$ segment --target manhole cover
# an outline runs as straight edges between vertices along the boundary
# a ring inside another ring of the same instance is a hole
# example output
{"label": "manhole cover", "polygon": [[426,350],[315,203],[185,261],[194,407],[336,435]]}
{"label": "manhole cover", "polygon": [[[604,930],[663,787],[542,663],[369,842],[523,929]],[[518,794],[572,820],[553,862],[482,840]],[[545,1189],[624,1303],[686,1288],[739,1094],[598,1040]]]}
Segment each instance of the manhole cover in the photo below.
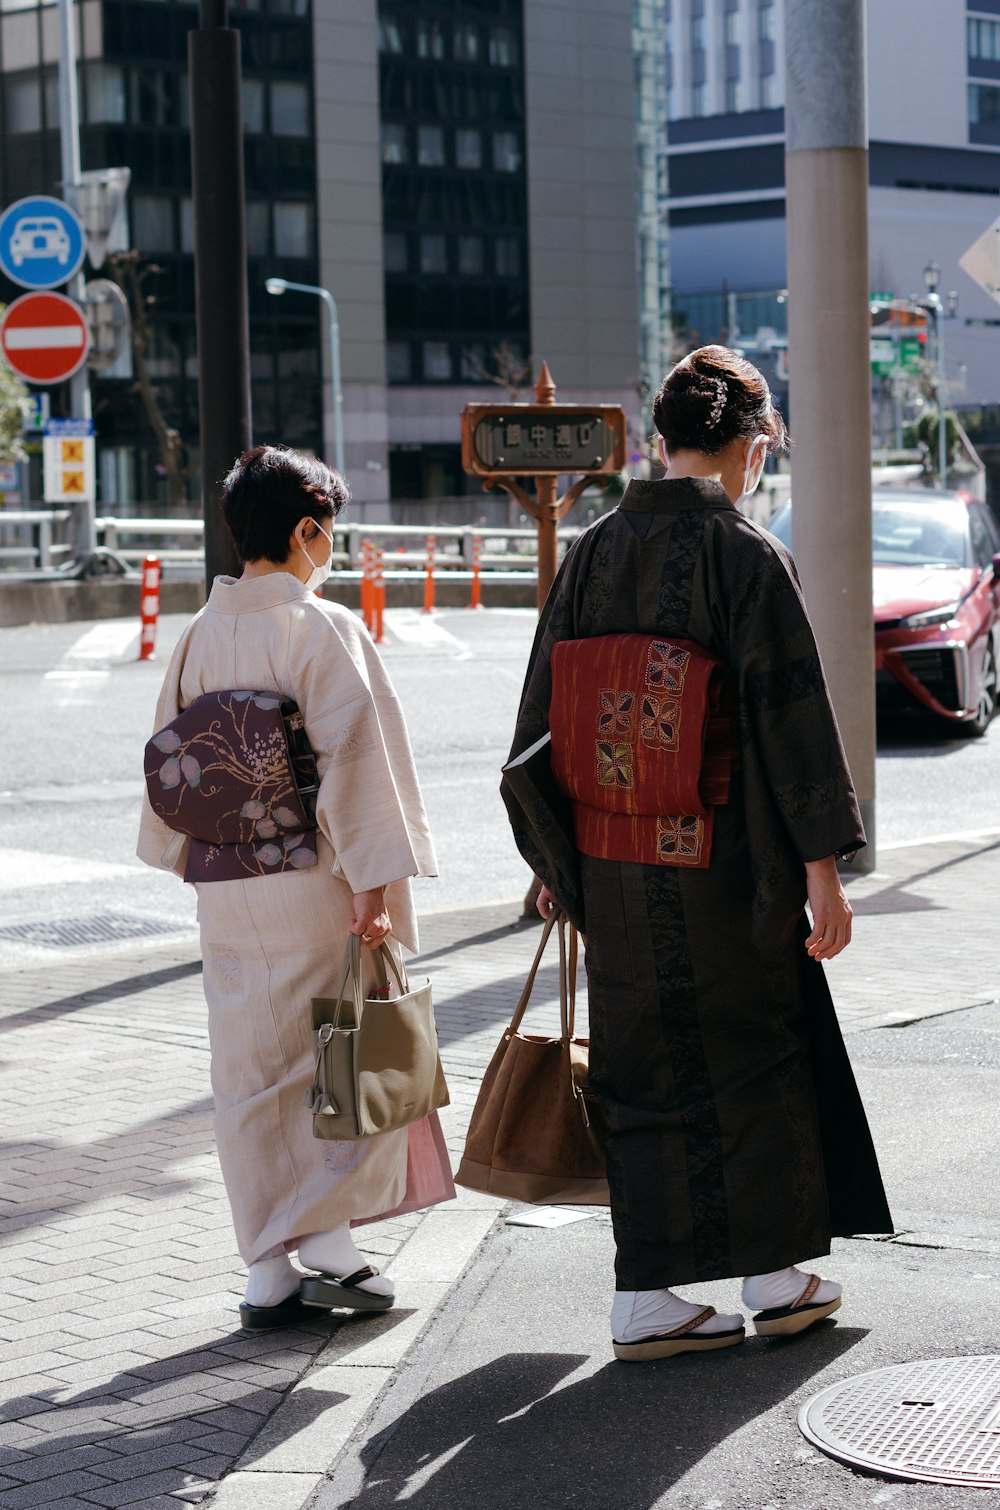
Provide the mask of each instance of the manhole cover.
{"label": "manhole cover", "polygon": [[78,918],[46,920],[0,927],[0,939],[22,942],[45,948],[63,948],[157,936],[177,932],[185,926],[180,923],[165,923],[150,919],[120,914],[109,913]]}
{"label": "manhole cover", "polygon": [[1000,1487],[1000,1356],[975,1356],[911,1362],[855,1376],[818,1393],[801,1408],[797,1421],[803,1434],[825,1453],[852,1465],[895,1478],[969,1486]]}

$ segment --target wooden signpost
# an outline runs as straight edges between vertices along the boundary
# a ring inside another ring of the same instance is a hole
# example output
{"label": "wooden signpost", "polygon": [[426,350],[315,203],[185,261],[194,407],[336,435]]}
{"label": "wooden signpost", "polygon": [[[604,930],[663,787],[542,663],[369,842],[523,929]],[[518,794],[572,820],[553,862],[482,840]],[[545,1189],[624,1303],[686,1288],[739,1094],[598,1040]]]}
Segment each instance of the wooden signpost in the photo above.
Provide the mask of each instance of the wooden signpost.
{"label": "wooden signpost", "polygon": [[[462,413],[462,460],[465,471],[482,478],[484,491],[500,486],[536,521],[538,538],[538,608],[542,608],[556,574],[557,526],[594,478],[621,471],[625,463],[626,424],[624,408],[613,405],[564,405],[555,403],[556,386],[544,361],[535,386],[536,403],[468,404]],[[561,496],[557,496],[559,476],[582,473]],[[518,480],[535,477],[534,497]]]}

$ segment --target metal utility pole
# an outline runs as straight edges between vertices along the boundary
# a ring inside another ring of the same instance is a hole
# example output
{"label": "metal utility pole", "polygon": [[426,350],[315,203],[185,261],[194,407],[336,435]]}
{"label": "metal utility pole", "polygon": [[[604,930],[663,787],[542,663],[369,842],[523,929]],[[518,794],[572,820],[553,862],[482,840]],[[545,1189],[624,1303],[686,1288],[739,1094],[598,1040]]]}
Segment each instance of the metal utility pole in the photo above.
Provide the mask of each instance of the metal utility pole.
{"label": "metal utility pole", "polygon": [[189,32],[190,104],[202,490],[204,521],[206,592],[217,574],[239,574],[239,564],[221,514],[221,483],[237,456],[251,446],[250,376],[243,151],[240,97],[240,39],[238,31],[227,26],[227,0],[200,0],[200,27]]}
{"label": "metal utility pole", "polygon": [[871,387],[869,337],[868,183],[865,0],[786,0],[786,175],[793,453],[794,549],[846,747],[869,842],[856,861],[858,870],[870,871],[875,865],[875,687],[871,541]]}
{"label": "metal utility pole", "polygon": [[[79,109],[77,75],[77,48],[75,7],[72,0],[58,0],[59,46],[58,69],[58,91],[62,188],[63,197],[72,202],[74,190],[81,180],[81,165],[79,135]],[[80,500],[76,517],[76,557],[85,572],[94,559],[96,549],[95,500],[89,495]],[[85,363],[70,379],[70,417],[89,421],[92,416],[89,370]],[[66,292],[80,305],[85,301],[85,276],[82,269],[70,281]]]}
{"label": "metal utility pole", "polygon": [[280,296],[289,291],[310,294],[322,299],[327,312],[331,370],[333,447],[334,465],[341,477],[346,477],[343,414],[343,395],[339,317],[336,302],[332,294],[325,287],[288,280],[278,277],[270,277],[265,280],[265,287],[268,294]]}

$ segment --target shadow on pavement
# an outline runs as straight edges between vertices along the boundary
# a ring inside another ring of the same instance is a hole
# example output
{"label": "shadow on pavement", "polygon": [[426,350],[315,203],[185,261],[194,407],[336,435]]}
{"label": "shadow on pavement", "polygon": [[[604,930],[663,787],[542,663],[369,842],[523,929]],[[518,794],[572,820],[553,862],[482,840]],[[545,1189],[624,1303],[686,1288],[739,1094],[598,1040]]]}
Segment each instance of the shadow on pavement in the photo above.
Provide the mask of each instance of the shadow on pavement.
{"label": "shadow on pavement", "polygon": [[615,1510],[647,1510],[719,1443],[799,1392],[805,1383],[863,1341],[867,1331],[830,1324],[815,1327],[809,1337],[786,1344],[751,1340],[737,1350],[641,1365],[610,1364],[572,1384],[561,1384],[589,1359],[578,1354],[507,1354],[444,1385],[420,1399],[362,1450],[365,1485],[352,1505],[404,1504],[429,1510],[543,1506],[548,1510],[574,1506],[615,1506]]}
{"label": "shadow on pavement", "polygon": [[101,986],[90,988],[70,996],[26,1008],[3,1016],[0,1020],[0,1034],[9,1033],[23,1027],[27,1021],[40,1021],[67,1016],[81,1010],[162,986],[201,973],[203,963],[198,959],[133,976]]}

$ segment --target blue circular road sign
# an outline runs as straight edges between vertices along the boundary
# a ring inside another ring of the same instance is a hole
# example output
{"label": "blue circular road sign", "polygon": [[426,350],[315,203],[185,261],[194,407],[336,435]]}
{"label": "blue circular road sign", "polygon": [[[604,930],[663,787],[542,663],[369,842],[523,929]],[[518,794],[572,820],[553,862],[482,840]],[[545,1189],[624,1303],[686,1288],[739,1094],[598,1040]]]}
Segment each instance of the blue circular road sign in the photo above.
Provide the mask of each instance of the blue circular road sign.
{"label": "blue circular road sign", "polygon": [[0,217],[0,267],[7,277],[24,288],[38,290],[54,288],[68,281],[82,266],[86,249],[84,229],[77,215],[66,203],[51,196],[32,196],[13,202]]}

